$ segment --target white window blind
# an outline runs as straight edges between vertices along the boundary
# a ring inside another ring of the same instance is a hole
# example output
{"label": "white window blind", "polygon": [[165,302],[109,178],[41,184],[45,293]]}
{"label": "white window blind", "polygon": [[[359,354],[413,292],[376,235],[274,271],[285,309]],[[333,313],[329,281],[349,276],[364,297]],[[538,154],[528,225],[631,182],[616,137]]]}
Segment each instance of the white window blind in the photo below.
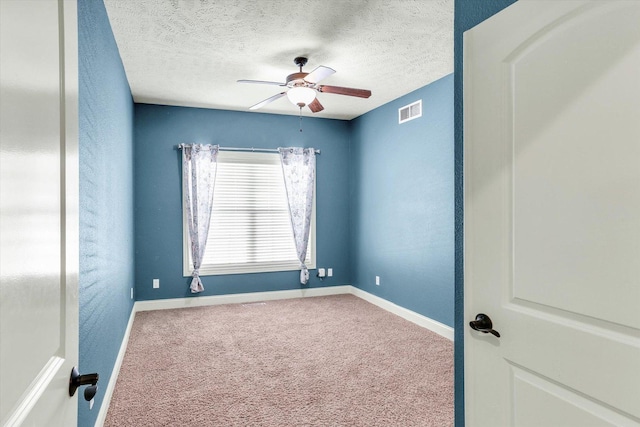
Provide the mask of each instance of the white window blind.
{"label": "white window blind", "polygon": [[[296,254],[279,154],[275,153],[261,153],[221,151],[218,156],[218,162],[214,194],[213,209],[206,249],[200,271],[200,275],[211,275],[295,270],[300,269]],[[315,196],[311,231],[305,264],[310,268],[315,268]],[[192,265],[188,243],[188,232],[185,232],[185,276],[191,275]]]}

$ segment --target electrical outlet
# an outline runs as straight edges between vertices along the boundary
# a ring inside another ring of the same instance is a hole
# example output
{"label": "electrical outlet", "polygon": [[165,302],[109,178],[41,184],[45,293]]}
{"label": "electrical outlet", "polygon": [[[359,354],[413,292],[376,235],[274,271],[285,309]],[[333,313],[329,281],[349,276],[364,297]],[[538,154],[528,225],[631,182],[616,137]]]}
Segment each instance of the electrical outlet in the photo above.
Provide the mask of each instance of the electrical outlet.
{"label": "electrical outlet", "polygon": [[376,276],[375,279],[375,284],[379,286],[380,284],[380,276]]}
{"label": "electrical outlet", "polygon": [[130,298],[133,299],[134,297],[134,290],[133,286],[130,290]]}
{"label": "electrical outlet", "polygon": [[317,276],[321,278],[324,278],[326,276],[325,272],[325,268],[318,268],[317,272]]}
{"label": "electrical outlet", "polygon": [[160,287],[159,279],[153,279],[153,288],[156,289]]}
{"label": "electrical outlet", "polygon": [[334,276],[333,275],[333,270],[332,268],[328,268],[327,272],[327,276],[330,277]]}

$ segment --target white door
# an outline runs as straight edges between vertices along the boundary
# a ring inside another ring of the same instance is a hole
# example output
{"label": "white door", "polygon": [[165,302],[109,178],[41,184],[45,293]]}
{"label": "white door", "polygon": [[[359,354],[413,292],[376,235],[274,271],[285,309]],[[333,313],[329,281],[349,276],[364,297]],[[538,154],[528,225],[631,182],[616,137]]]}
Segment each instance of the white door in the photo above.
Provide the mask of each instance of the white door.
{"label": "white door", "polygon": [[0,266],[0,426],[72,427],[76,425],[77,395],[71,399],[68,392],[70,373],[78,358],[78,307],[77,290],[78,256],[77,61],[77,10],[75,0],[0,0]]}
{"label": "white door", "polygon": [[[465,320],[465,376],[466,426],[471,427],[529,426],[536,427],[597,426],[640,426],[640,1],[547,1],[521,0],[464,34]],[[500,337],[470,329],[469,323],[480,313],[488,315]]]}

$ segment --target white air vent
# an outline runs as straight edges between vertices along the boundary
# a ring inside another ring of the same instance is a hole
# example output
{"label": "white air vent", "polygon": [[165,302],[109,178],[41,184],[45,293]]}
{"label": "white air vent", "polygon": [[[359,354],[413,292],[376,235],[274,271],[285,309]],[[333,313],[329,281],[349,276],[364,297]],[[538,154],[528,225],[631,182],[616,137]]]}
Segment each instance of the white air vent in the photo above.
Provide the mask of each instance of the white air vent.
{"label": "white air vent", "polygon": [[413,103],[403,107],[399,108],[399,123],[401,124],[405,122],[409,121],[422,116],[422,99]]}

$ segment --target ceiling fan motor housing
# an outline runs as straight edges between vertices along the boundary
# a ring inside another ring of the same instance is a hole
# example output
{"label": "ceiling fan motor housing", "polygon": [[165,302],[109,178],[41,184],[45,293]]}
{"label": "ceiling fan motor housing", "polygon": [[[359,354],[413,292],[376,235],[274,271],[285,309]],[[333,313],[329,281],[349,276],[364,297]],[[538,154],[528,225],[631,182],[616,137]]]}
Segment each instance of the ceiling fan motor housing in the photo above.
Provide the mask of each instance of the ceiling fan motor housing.
{"label": "ceiling fan motor housing", "polygon": [[309,73],[299,72],[298,73],[294,73],[287,76],[286,80],[286,84],[288,87],[303,86],[308,86],[308,85],[304,80],[304,79],[308,74]]}

